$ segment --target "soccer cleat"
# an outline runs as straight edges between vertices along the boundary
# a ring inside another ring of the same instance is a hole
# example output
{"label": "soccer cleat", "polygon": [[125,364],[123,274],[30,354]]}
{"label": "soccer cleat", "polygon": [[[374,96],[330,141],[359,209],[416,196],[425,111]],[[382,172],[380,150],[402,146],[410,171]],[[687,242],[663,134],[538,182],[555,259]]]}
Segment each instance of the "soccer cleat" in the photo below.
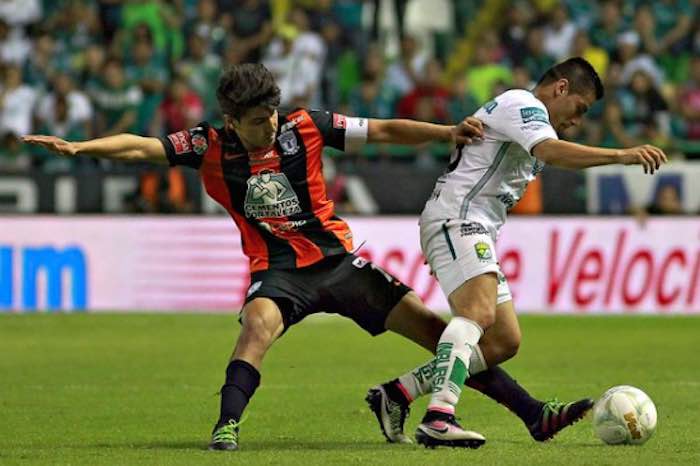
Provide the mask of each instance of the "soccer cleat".
{"label": "soccer cleat", "polygon": [[563,429],[575,423],[584,417],[589,410],[593,407],[594,401],[588,398],[577,401],[568,403],[561,402],[556,399],[549,400],[545,402],[538,420],[527,428],[534,439],[541,442],[546,441],[552,438]]}
{"label": "soccer cleat", "polygon": [[476,449],[483,445],[486,441],[485,437],[476,432],[464,430],[457,422],[453,415],[445,415],[445,416],[428,422],[424,422],[419,425],[416,431],[416,439],[418,443],[423,445],[427,448],[434,448],[438,446],[444,446]]}
{"label": "soccer cleat", "polygon": [[233,420],[230,420],[223,424],[217,424],[212,434],[212,439],[209,445],[209,450],[227,450],[232,451],[238,449],[239,429],[241,422],[237,422]]}
{"label": "soccer cleat", "polygon": [[411,439],[405,435],[403,431],[404,423],[410,412],[408,405],[398,403],[390,399],[382,385],[378,385],[370,389],[367,394],[365,399],[369,407],[374,413],[377,418],[382,432],[389,443],[413,443]]}

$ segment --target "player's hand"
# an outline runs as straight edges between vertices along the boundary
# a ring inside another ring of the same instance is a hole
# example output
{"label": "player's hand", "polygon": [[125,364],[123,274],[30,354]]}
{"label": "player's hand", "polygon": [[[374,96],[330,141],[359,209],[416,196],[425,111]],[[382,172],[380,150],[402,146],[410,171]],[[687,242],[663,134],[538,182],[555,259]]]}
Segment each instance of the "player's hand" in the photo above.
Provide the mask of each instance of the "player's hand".
{"label": "player's hand", "polygon": [[36,135],[27,135],[20,138],[23,142],[41,146],[48,150],[63,156],[75,156],[77,153],[77,147],[75,143],[69,142],[54,136]]}
{"label": "player's hand", "polygon": [[452,142],[457,145],[471,144],[474,140],[483,138],[483,127],[482,123],[479,119],[470,116],[466,118],[458,124],[452,127],[451,132]]}
{"label": "player's hand", "polygon": [[651,145],[642,145],[622,150],[622,163],[626,165],[642,165],[644,169],[644,173],[653,174],[655,171],[660,169],[661,164],[669,162],[665,153],[660,149]]}

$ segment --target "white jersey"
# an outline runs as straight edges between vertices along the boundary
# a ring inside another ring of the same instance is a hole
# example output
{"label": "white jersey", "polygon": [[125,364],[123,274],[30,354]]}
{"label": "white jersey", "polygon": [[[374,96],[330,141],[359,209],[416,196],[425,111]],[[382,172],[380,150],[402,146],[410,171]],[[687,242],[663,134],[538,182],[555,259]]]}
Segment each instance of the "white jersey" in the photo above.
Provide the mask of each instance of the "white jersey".
{"label": "white jersey", "polygon": [[516,204],[524,192],[527,185],[544,168],[544,163],[534,158],[529,152],[535,145],[546,139],[557,139],[557,135],[550,123],[547,108],[531,92],[524,90],[510,90],[488,102],[473,115],[484,123],[484,140],[456,149],[451,156],[448,171],[438,179],[434,190],[421,215],[421,223],[458,219],[463,219],[482,224],[494,240],[506,217],[506,211]]}

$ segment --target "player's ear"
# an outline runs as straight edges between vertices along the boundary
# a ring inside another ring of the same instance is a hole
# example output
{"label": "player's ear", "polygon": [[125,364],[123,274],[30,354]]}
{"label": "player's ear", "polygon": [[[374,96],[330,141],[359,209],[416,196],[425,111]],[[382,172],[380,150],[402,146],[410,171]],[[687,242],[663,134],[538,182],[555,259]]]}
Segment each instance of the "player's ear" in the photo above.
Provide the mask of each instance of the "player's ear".
{"label": "player's ear", "polygon": [[568,79],[564,78],[562,78],[557,81],[556,91],[558,96],[567,96],[569,92],[569,83]]}

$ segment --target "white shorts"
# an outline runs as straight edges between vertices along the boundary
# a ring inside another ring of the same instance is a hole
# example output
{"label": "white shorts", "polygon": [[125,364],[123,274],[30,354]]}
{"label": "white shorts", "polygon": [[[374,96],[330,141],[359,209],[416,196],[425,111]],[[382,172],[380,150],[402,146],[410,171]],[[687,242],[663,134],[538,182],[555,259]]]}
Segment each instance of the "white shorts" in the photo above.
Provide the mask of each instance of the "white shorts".
{"label": "white shorts", "polygon": [[421,248],[445,295],[447,297],[467,280],[486,273],[496,273],[498,280],[497,305],[512,300],[512,296],[506,279],[501,270],[496,257],[494,241],[484,226],[477,222],[460,219],[452,220],[421,223],[420,228]]}

